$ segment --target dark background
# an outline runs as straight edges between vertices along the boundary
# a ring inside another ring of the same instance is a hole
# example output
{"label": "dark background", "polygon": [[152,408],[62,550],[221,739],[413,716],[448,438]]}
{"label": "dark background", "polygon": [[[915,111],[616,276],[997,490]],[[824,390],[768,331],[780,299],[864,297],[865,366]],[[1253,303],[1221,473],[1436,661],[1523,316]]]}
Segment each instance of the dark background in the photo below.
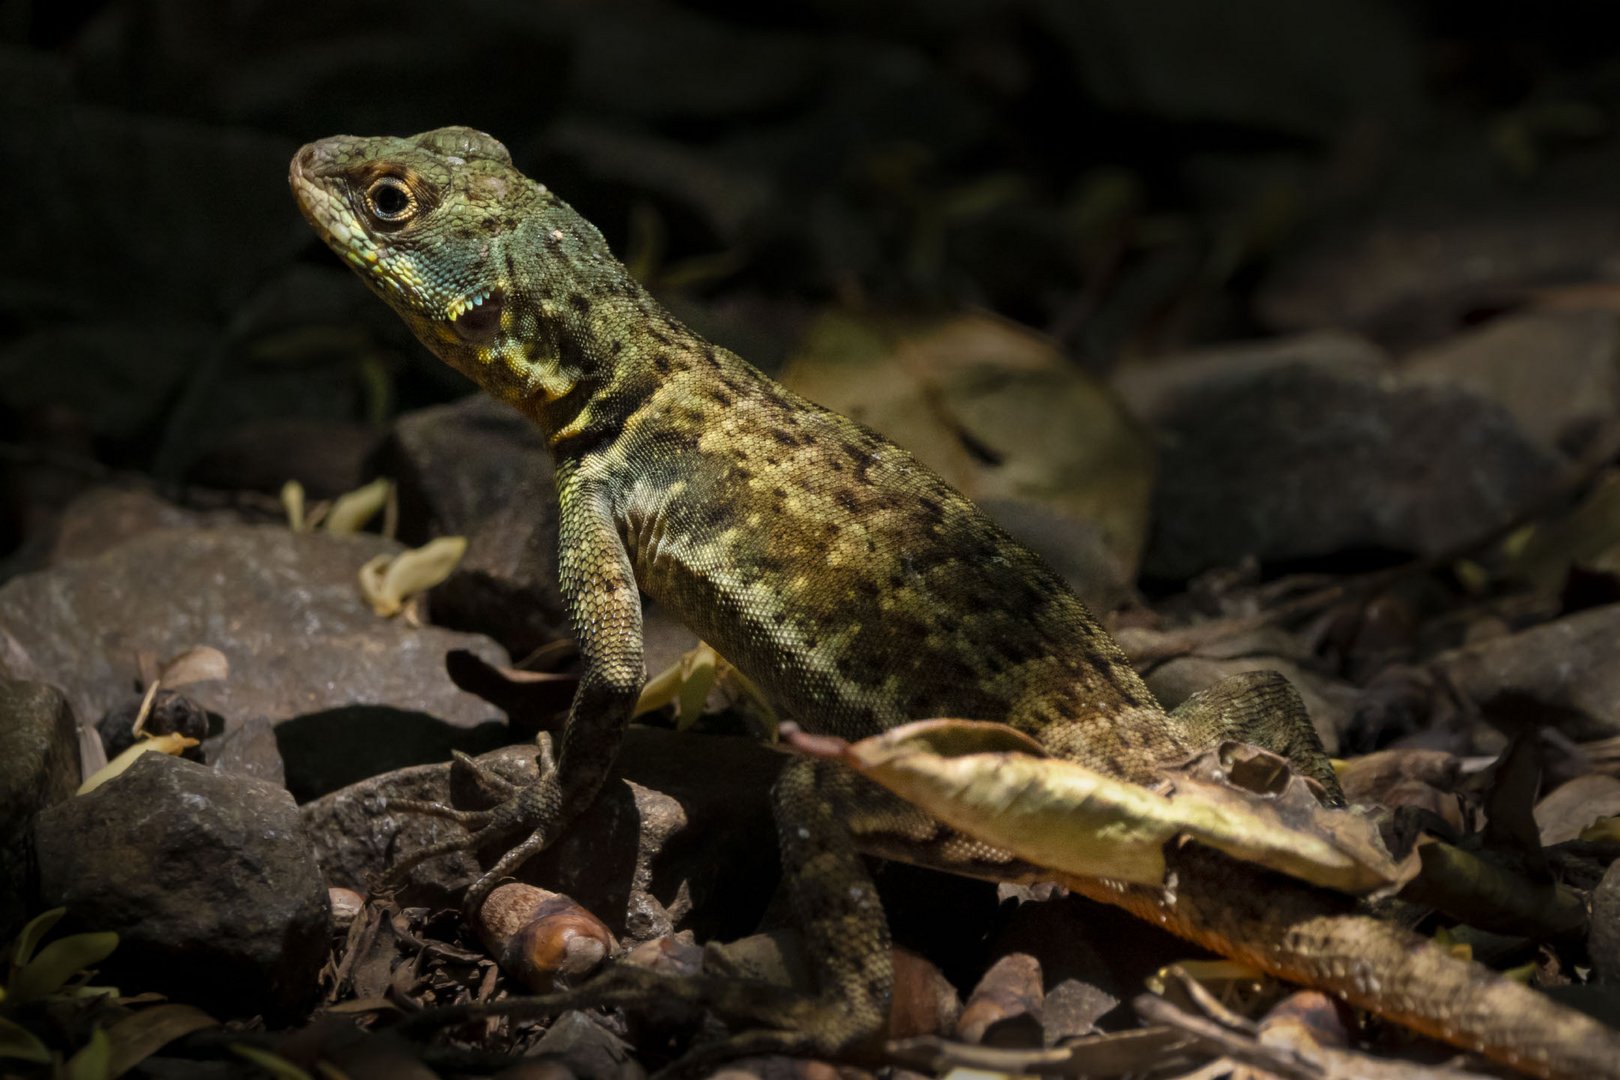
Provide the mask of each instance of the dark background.
{"label": "dark background", "polygon": [[0,556],[0,576],[21,570],[67,498],[106,475],[146,474],[181,497],[198,487],[273,490],[293,474],[320,496],[351,482],[372,440],[399,411],[466,393],[308,232],[285,187],[286,162],[300,143],[333,133],[410,133],[449,123],[473,124],[506,141],[520,167],[569,199],[684,319],[768,369],[780,363],[821,310],[990,310],[1053,336],[1076,363],[1103,375],[1202,343],[1319,327],[1352,329],[1399,353],[1516,304],[1534,287],[1608,281],[1618,271],[1620,58],[1590,4],[1540,3],[1533,23],[1501,6],[1462,2],[1123,0],[912,0],[775,4],[623,2],[348,3],[0,1]]}

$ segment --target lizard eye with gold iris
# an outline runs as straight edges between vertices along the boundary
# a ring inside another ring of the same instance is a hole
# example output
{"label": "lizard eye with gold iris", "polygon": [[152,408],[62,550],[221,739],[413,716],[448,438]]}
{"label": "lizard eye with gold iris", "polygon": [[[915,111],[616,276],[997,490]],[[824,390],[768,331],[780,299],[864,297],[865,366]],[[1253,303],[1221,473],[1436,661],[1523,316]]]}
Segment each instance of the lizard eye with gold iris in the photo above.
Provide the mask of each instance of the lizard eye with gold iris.
{"label": "lizard eye with gold iris", "polygon": [[404,181],[395,177],[386,176],[376,179],[367,190],[366,197],[369,211],[380,221],[396,224],[407,220],[415,214],[417,207],[416,197]]}

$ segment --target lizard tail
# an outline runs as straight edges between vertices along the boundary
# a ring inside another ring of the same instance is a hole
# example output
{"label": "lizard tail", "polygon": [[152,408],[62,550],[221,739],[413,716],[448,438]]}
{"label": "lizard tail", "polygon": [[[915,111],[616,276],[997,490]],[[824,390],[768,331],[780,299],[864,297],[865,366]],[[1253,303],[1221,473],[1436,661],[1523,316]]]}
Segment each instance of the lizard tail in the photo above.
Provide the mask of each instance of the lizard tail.
{"label": "lizard tail", "polygon": [[1215,853],[1189,844],[1168,854],[1173,877],[1168,888],[1156,889],[1074,878],[1064,884],[1090,898],[1118,906],[1202,946],[1283,979],[1334,994],[1346,1002],[1440,1040],[1546,1080],[1620,1080],[1620,1032],[1556,1002],[1536,990],[1504,978],[1478,964],[1456,958],[1419,935],[1356,912],[1346,899],[1241,865]]}

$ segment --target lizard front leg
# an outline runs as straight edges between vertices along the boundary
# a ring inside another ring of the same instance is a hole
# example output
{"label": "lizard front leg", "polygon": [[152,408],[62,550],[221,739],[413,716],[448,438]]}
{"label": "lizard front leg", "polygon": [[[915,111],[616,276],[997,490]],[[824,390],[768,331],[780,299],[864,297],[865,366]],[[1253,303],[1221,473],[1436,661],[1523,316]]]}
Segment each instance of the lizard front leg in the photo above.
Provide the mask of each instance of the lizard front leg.
{"label": "lizard front leg", "polygon": [[582,663],[581,679],[560,736],[555,768],[545,769],[535,781],[518,789],[463,757],[457,763],[472,770],[487,787],[507,793],[503,801],[488,810],[462,811],[436,804],[400,802],[399,808],[446,816],[463,824],[471,834],[418,852],[389,871],[393,878],[426,859],[452,851],[476,849],[491,841],[528,833],[471,886],[463,905],[472,914],[499,882],[552,843],[570,819],[592,803],[614,761],[632,711],[645,680],[640,601],[633,570],[614,521],[607,492],[574,466],[559,467],[559,580],[567,601]]}

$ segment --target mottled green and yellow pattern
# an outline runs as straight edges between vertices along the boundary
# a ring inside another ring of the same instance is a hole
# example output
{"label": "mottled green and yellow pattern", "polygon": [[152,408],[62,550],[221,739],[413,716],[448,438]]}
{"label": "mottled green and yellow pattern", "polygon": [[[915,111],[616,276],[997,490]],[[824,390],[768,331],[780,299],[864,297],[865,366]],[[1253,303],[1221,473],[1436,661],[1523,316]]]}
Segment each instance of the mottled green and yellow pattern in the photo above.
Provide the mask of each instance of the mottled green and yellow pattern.
{"label": "mottled green and yellow pattern", "polygon": [[[534,419],[554,453],[561,507],[559,570],[584,664],[581,683],[561,737],[556,769],[489,812],[452,812],[477,836],[417,853],[416,859],[506,834],[521,841],[472,888],[474,906],[501,877],[548,843],[597,794],[643,682],[640,593],[656,598],[755,682],[779,714],[812,731],[861,738],[911,720],[942,716],[1005,722],[1035,737],[1050,753],[1134,781],[1153,782],[1163,766],[1232,735],[1272,746],[1336,793],[1336,784],[1296,694],[1277,678],[1252,679],[1208,694],[1197,708],[1166,715],[1113,642],[1057,576],[909,454],[852,421],[801,399],[676,321],[632,279],[595,229],[549,191],[516,171],[500,142],[467,128],[445,128],[411,138],[330,138],[302,148],[289,179],[306,219],[441,359]],[[1179,881],[1171,892],[1098,885],[1086,890],[1210,946],[1456,1041],[1553,1075],[1613,1076],[1620,1045],[1613,1033],[1350,910],[1346,902],[1214,857],[1174,856]],[[790,766],[774,797],[785,871],[823,988],[813,1006],[774,1017],[778,1030],[739,1038],[737,1049],[846,1050],[880,1031],[892,982],[886,927],[858,849],[981,875],[1028,876],[1001,853],[945,829],[831,763],[802,761]]]}

